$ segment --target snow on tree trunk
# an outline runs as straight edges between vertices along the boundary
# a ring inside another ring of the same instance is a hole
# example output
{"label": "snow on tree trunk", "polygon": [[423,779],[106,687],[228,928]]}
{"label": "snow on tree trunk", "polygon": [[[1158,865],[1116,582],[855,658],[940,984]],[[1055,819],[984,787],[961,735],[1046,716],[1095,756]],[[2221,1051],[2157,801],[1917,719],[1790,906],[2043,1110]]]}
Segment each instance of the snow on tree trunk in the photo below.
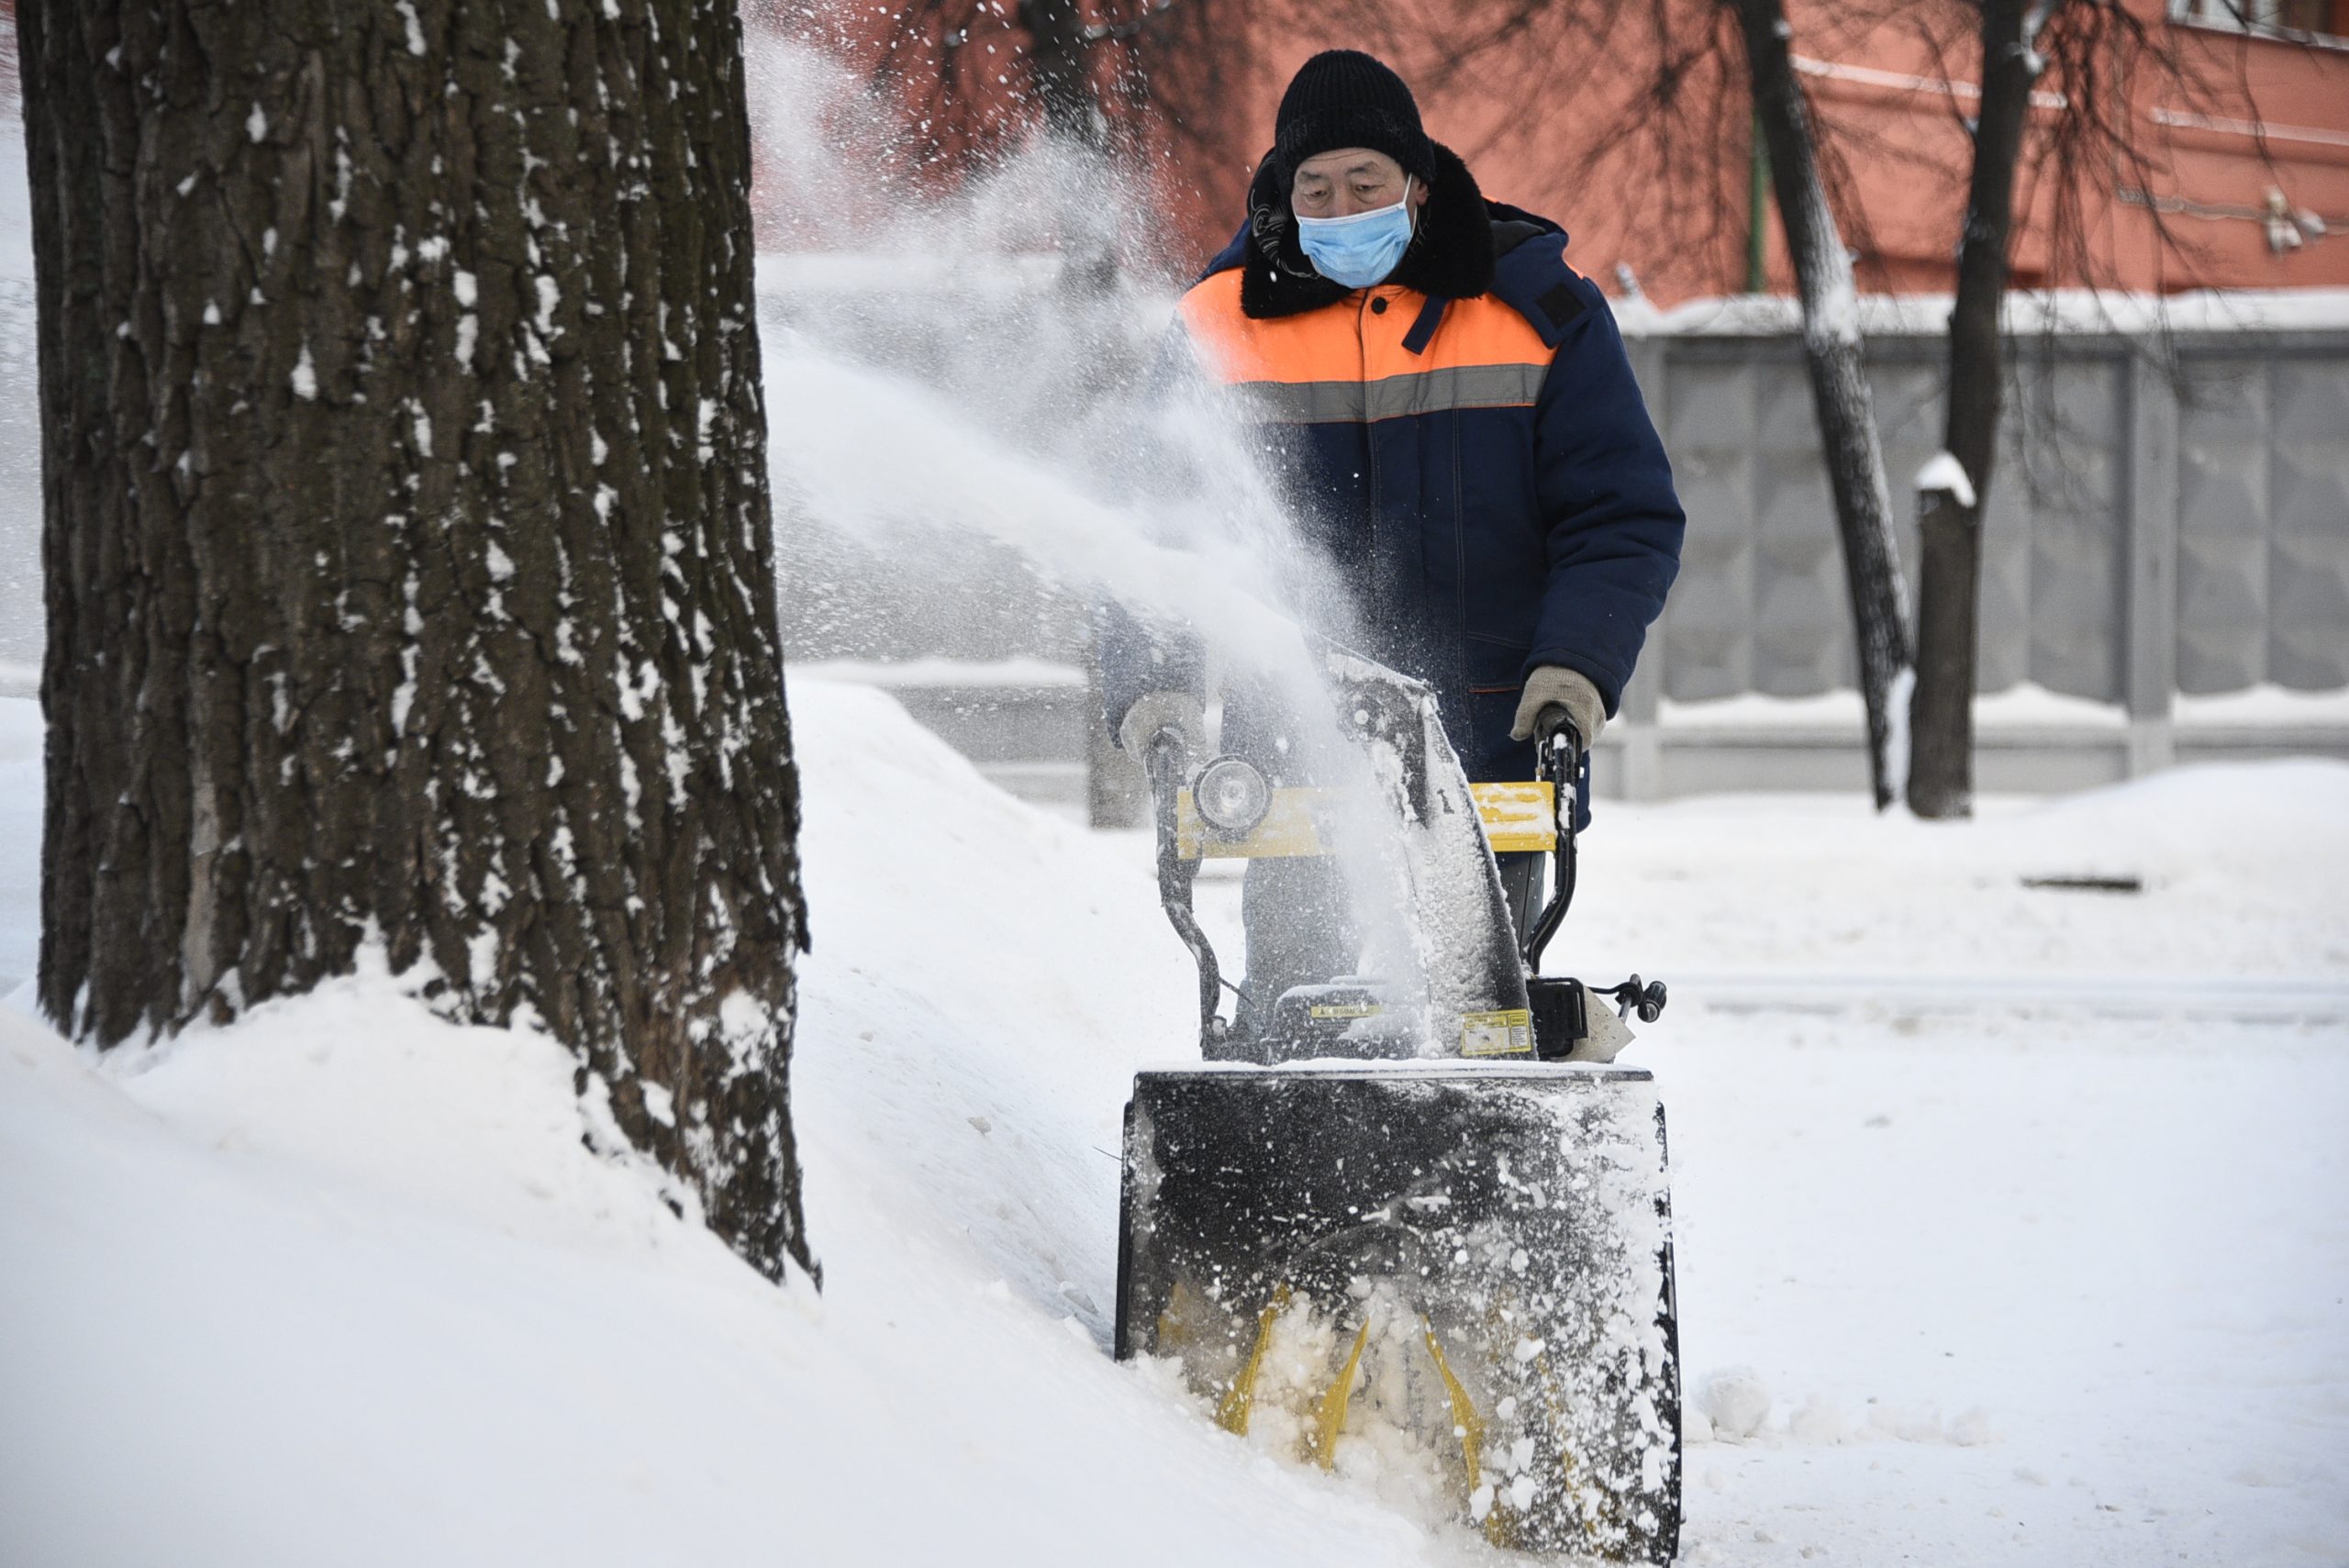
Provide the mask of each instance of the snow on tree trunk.
{"label": "snow on tree trunk", "polygon": [[1976,679],[1983,514],[1989,492],[2004,392],[2000,311],[2008,279],[2016,173],[2031,97],[2042,63],[2035,39],[2056,6],[2015,0],[1982,0],[1983,91],[1975,131],[1972,173],[1949,328],[1950,363],[1943,445],[1966,484],[1918,484],[1921,539],[1917,680],[1909,709],[1912,753],[1906,799],[1917,816],[1936,819],[1970,816],[1973,793],[1972,701]]}
{"label": "snow on tree trunk", "polygon": [[1813,126],[1789,56],[1789,30],[1780,0],[1731,0],[1744,37],[1753,96],[1767,146],[1771,176],[1801,300],[1806,357],[1845,567],[1868,734],[1872,787],[1879,810],[1898,799],[1902,784],[1894,767],[1894,695],[1910,662],[1907,609],[1890,517],[1889,490],[1865,363],[1854,276],[1819,172]]}
{"label": "snow on tree trunk", "polygon": [[680,0],[395,0],[362,7],[274,0],[197,7],[154,0],[27,0],[19,17],[37,264],[44,464],[48,740],[39,1002],[64,1030],[102,1045],[214,1019],[350,971],[366,944],[452,1019],[540,1023],[576,1050],[592,1115],[681,1178],[674,1194],[771,1278],[808,1262],[786,1092],[796,953],[806,945],[796,845],[799,812],[778,650],[748,201],[751,146],[734,7]]}

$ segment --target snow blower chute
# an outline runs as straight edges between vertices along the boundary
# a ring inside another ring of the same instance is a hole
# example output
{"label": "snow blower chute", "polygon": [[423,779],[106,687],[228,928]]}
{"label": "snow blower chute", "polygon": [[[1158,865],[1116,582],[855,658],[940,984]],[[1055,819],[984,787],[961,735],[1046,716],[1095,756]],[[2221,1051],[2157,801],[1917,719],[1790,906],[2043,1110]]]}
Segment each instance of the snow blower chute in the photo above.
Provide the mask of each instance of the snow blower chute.
{"label": "snow blower chute", "polygon": [[[1679,1386],[1663,1112],[1649,1072],[1612,1064],[1630,1032],[1607,1003],[1653,1020],[1665,993],[1634,978],[1605,993],[1537,970],[1573,895],[1579,739],[1553,709],[1536,784],[1470,786],[1443,735],[1429,688],[1380,666],[1332,651],[1323,658],[1341,731],[1365,765],[1350,786],[1277,789],[1241,756],[1193,765],[1173,733],[1162,733],[1145,760],[1155,809],[1161,896],[1199,968],[1202,1066],[1141,1072],[1127,1110],[1116,1332],[1118,1356],[1169,1358],[1229,1431],[1459,1518],[1497,1545],[1633,1563],[1670,1563],[1680,1525]],[[1191,906],[1192,881],[1206,856],[1311,857],[1336,849],[1368,796],[1387,825],[1397,897],[1419,902],[1421,975],[1330,973],[1223,1006],[1231,987]],[[1494,854],[1546,853],[1556,873],[1552,897],[1512,915]]]}

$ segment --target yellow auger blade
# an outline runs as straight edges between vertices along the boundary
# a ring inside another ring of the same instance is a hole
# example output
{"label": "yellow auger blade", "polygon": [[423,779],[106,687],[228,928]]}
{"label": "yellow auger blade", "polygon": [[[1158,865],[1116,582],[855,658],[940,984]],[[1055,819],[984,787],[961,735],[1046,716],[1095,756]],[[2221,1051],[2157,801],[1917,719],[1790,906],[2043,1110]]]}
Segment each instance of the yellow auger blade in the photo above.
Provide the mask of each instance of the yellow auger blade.
{"label": "yellow auger blade", "polygon": [[1440,1377],[1447,1392],[1455,1434],[1461,1442],[1468,1491],[1473,1493],[1480,1481],[1480,1456],[1485,1427],[1470,1397],[1450,1367],[1429,1319],[1423,1316],[1422,1323],[1425,1340]]}
{"label": "yellow auger blade", "polygon": [[1335,1383],[1319,1400],[1314,1444],[1314,1456],[1325,1472],[1333,1468],[1335,1445],[1346,1419],[1352,1391],[1366,1343],[1370,1322],[1366,1315]]}
{"label": "yellow auger blade", "polygon": [[1291,1291],[1286,1283],[1276,1287],[1272,1297],[1259,1313],[1257,1332],[1252,1351],[1233,1384],[1218,1405],[1216,1422],[1227,1431],[1244,1437],[1248,1431],[1254,1388],[1268,1347],[1272,1328],[1289,1305]]}
{"label": "yellow auger blade", "polygon": [[[1485,1427],[1469,1396],[1451,1368],[1429,1318],[1421,1317],[1425,1341],[1447,1394],[1455,1434],[1460,1441],[1464,1466],[1467,1495],[1472,1498],[1481,1481],[1480,1459]],[[1483,1523],[1483,1533],[1493,1545],[1505,1547],[1510,1545],[1510,1533],[1498,1506],[1487,1511]]]}

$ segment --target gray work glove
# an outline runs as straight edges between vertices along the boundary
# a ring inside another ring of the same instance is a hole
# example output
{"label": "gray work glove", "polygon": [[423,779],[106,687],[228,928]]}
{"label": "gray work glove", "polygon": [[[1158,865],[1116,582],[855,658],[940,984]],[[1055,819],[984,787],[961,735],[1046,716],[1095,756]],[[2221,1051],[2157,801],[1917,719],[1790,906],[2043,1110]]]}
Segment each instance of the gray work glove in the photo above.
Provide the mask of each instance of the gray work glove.
{"label": "gray work glove", "polygon": [[1526,682],[1511,730],[1511,740],[1522,740],[1531,737],[1540,713],[1552,705],[1564,706],[1570,713],[1586,748],[1595,743],[1606,720],[1605,704],[1593,683],[1577,671],[1562,666],[1547,665],[1537,668]]}
{"label": "gray work glove", "polygon": [[1132,704],[1119,725],[1119,745],[1138,762],[1146,763],[1149,745],[1161,730],[1172,729],[1179,733],[1187,759],[1203,753],[1208,737],[1203,700],[1189,692],[1169,690],[1146,693]]}

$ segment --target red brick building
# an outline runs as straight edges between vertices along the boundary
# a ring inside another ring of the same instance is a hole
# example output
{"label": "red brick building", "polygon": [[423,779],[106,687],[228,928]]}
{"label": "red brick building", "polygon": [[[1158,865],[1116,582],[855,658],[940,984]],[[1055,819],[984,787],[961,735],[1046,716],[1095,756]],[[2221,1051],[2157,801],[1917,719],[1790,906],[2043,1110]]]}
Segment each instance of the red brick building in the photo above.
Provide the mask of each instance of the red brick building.
{"label": "red brick building", "polygon": [[[1721,17],[1712,0],[1553,6],[1549,21],[1446,73],[1441,56],[1493,11],[1473,0],[1400,0],[1352,19],[1343,3],[1286,12],[1223,6],[1224,56],[1183,105],[1186,137],[1145,119],[1135,140],[1164,168],[1168,196],[1202,256],[1234,228],[1252,162],[1269,142],[1274,105],[1290,72],[1315,50],[1338,45],[1373,48],[1419,83],[1431,132],[1465,155],[1487,193],[1556,217],[1575,235],[1576,262],[1613,289],[1637,288],[1662,303],[1747,288],[1756,258],[1766,288],[1791,286],[1774,212],[1753,204],[1753,138],[1733,33],[1718,31],[1723,49],[1693,51],[1670,114],[1647,92],[1668,49],[1704,36]],[[2014,281],[2022,287],[2093,285],[2143,291],[2349,285],[2349,0],[2123,0],[2147,46],[2176,62],[2172,72],[2140,59],[2125,94],[2105,98],[2136,158],[2093,160],[2066,182],[2043,162],[2026,170]],[[1966,183],[1966,129],[1979,57],[1965,6],[1860,6],[1830,0],[1788,0],[1792,47],[1840,169],[1836,202],[1865,288],[1894,294],[1948,289]],[[973,7],[953,45],[983,68],[963,74],[971,122],[997,129],[1022,123],[1023,8],[1008,3]],[[869,66],[875,39],[897,23],[881,9],[817,8],[818,35],[841,55]],[[2034,148],[2047,147],[2073,110],[2068,85],[2052,72],[2034,109]],[[2085,248],[2067,252],[2054,241],[2067,199]],[[1121,61],[1104,51],[1096,80],[1113,79]],[[1088,16],[1114,24],[1107,0],[1089,0]]]}

